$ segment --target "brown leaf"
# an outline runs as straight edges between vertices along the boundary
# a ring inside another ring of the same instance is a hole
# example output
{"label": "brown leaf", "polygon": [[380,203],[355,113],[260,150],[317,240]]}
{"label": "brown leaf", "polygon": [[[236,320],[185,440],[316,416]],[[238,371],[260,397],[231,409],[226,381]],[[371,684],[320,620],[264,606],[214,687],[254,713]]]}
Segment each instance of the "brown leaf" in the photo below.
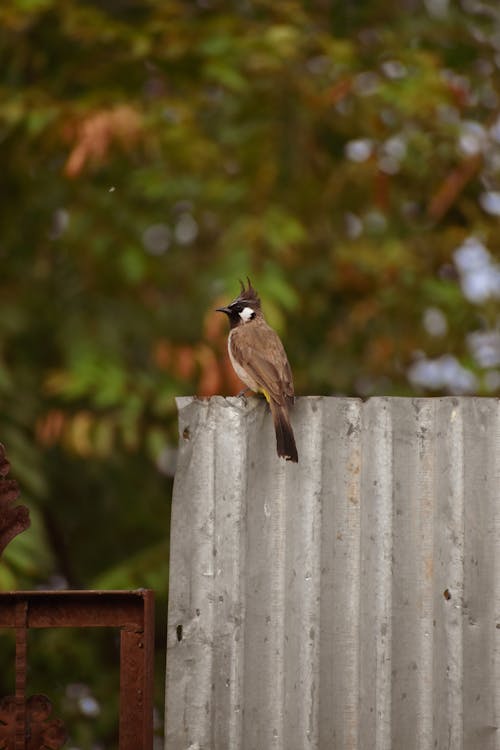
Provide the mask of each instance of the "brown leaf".
{"label": "brown leaf", "polygon": [[195,360],[195,353],[193,347],[188,345],[184,346],[180,346],[176,348],[174,356],[174,369],[177,376],[178,377],[183,380],[187,380],[193,377],[196,363]]}
{"label": "brown leaf", "polygon": [[173,354],[173,348],[169,341],[165,339],[159,339],[153,344],[152,357],[154,362],[158,368],[165,371],[169,371],[172,362]]}
{"label": "brown leaf", "polygon": [[140,114],[132,107],[125,105],[121,105],[108,110],[102,110],[89,114],[72,128],[66,126],[63,135],[69,136],[74,140],[74,144],[66,162],[64,169],[66,176],[73,178],[78,176],[88,164],[99,164],[104,162],[113,143],[117,143],[123,148],[127,149],[134,145],[139,138],[142,128],[142,122]]}
{"label": "brown leaf", "polygon": [[429,217],[438,222],[447,212],[455,202],[460,194],[469,182],[477,173],[482,163],[482,156],[479,154],[475,154],[464,161],[455,169],[448,174],[430,200],[427,210]]}
{"label": "brown leaf", "polygon": [[37,420],[36,427],[36,433],[37,439],[42,445],[49,446],[57,443],[62,436],[66,421],[66,416],[60,409],[52,409]]}

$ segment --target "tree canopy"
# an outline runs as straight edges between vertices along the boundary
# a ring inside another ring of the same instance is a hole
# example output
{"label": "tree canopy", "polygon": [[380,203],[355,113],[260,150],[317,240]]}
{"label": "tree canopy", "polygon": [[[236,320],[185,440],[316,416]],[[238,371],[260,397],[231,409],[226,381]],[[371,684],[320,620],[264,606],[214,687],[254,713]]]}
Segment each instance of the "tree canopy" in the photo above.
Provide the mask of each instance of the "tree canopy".
{"label": "tree canopy", "polygon": [[238,293],[238,279],[249,275],[262,298],[267,318],[284,339],[299,394],[394,395],[461,393],[496,395],[500,387],[500,236],[500,13],[496,1],[407,0],[396,8],[380,0],[337,1],[205,0],[3,0],[0,6],[0,140],[2,196],[0,203],[0,434],[32,514],[32,528],[10,545],[0,566],[0,585],[3,589],[41,585],[96,587],[151,586],[166,597],[168,510],[176,441],[175,395],[231,395],[240,389],[226,356],[226,321],[212,310]]}

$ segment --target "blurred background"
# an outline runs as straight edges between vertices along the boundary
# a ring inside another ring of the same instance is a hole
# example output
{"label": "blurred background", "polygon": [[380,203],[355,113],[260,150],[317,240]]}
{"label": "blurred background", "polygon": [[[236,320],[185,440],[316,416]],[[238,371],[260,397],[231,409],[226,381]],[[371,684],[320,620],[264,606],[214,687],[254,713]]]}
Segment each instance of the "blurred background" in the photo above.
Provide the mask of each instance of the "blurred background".
{"label": "blurred background", "polygon": [[[157,734],[161,737],[170,500],[177,442],[175,395],[234,395],[240,388],[226,357],[227,319],[212,310],[238,294],[238,279],[249,275],[262,297],[265,313],[284,341],[294,373],[297,394],[379,395],[498,394],[500,383],[500,7],[495,0],[400,0],[397,10],[386,0],[1,0],[0,17],[0,436],[31,513],[32,527],[10,544],[0,564],[0,588],[154,588],[158,603]],[[33,635],[31,683],[51,696],[70,726],[72,750],[116,748],[117,644],[109,633],[46,631]],[[5,636],[0,643],[0,691],[12,692],[12,645]]]}

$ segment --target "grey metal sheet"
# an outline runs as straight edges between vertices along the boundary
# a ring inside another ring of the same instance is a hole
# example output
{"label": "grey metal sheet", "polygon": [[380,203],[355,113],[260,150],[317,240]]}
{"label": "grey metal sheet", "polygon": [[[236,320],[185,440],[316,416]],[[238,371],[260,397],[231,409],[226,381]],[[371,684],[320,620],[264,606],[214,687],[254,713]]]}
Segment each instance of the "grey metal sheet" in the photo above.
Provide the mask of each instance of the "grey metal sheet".
{"label": "grey metal sheet", "polygon": [[298,399],[292,417],[299,453],[298,466],[277,459],[269,410],[262,401],[215,397],[209,400],[179,399],[180,451],[173,503],[167,655],[166,750],[500,750],[500,411],[497,399],[465,398],[406,399],[376,397],[365,402],[348,398],[312,397]]}

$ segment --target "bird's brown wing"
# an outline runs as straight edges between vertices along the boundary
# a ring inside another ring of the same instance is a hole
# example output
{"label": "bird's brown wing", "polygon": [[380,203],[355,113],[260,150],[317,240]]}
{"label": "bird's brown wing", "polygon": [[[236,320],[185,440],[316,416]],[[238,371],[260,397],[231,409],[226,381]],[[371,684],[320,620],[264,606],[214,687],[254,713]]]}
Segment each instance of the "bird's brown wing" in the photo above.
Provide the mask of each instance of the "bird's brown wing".
{"label": "bird's brown wing", "polygon": [[278,403],[293,403],[294,397],[293,379],[290,366],[282,343],[275,331],[263,320],[257,320],[234,329],[231,342],[233,355],[237,361],[250,375],[260,388],[266,390],[272,400]]}

